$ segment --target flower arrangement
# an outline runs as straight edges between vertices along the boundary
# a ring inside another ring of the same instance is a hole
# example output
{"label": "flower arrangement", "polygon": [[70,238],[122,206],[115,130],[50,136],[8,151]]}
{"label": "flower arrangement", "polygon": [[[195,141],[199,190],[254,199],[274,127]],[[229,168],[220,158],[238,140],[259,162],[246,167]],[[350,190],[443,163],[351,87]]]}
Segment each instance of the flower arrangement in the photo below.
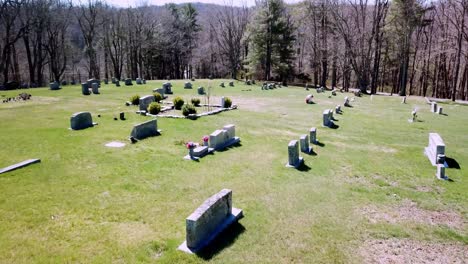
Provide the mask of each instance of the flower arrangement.
{"label": "flower arrangement", "polygon": [[203,141],[204,142],[208,142],[209,138],[209,137],[205,135],[205,137],[204,135],[202,139]]}
{"label": "flower arrangement", "polygon": [[192,149],[196,147],[195,143],[191,142],[188,142],[186,145],[187,149]]}

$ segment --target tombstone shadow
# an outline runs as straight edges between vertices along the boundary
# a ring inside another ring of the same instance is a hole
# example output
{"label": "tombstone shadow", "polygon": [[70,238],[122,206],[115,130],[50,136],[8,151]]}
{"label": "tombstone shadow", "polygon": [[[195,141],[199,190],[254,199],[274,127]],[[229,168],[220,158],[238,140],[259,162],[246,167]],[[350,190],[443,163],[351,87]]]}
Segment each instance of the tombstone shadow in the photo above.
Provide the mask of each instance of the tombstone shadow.
{"label": "tombstone shadow", "polygon": [[313,149],[309,152],[304,154],[307,154],[311,156],[317,156],[318,155]]}
{"label": "tombstone shadow", "polygon": [[338,129],[339,127],[340,126],[333,123],[327,127],[333,129]]}
{"label": "tombstone shadow", "polygon": [[448,116],[448,114],[444,113],[442,113],[439,115]]}
{"label": "tombstone shadow", "polygon": [[353,106],[349,104],[345,104],[344,107],[353,108]]}
{"label": "tombstone shadow", "polygon": [[456,160],[452,158],[446,157],[445,159],[445,163],[446,167],[456,169],[461,169],[460,165],[459,164]]}
{"label": "tombstone shadow", "polygon": [[302,172],[307,172],[311,170],[311,166],[310,168],[309,166],[304,163],[306,162],[302,162],[302,163],[298,168],[297,166],[297,170],[301,171]]}
{"label": "tombstone shadow", "polygon": [[325,145],[325,143],[319,142],[321,141],[317,141],[312,144],[322,147],[326,146]]}
{"label": "tombstone shadow", "polygon": [[195,254],[205,260],[210,260],[224,249],[227,248],[233,244],[241,234],[245,232],[245,227],[241,223],[237,222],[234,223],[217,235],[215,239],[211,241],[209,245],[208,245]]}
{"label": "tombstone shadow", "polygon": [[339,120],[334,118],[333,116],[331,119],[333,121],[339,121]]}

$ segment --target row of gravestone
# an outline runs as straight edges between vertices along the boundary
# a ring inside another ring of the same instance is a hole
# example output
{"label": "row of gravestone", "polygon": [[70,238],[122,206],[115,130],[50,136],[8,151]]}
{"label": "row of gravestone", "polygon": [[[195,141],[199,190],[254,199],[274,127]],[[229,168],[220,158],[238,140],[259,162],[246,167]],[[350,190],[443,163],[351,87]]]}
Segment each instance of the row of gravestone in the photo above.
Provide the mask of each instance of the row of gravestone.
{"label": "row of gravestone", "polygon": [[223,129],[216,130],[210,134],[206,141],[204,141],[204,146],[196,146],[192,145],[187,146],[189,150],[189,154],[183,158],[190,160],[197,160],[203,157],[212,152],[222,150],[239,143],[241,138],[235,136],[235,124],[224,125]]}
{"label": "row of gravestone", "polygon": [[[285,167],[291,167],[298,168],[304,163],[304,159],[299,154],[299,148],[297,140],[291,140],[288,145],[288,162]],[[316,137],[317,133],[317,129],[314,127],[309,130],[309,135],[305,134],[300,136],[300,140],[299,140],[301,152],[308,154],[313,154],[313,148],[309,144],[317,144],[318,142]]]}

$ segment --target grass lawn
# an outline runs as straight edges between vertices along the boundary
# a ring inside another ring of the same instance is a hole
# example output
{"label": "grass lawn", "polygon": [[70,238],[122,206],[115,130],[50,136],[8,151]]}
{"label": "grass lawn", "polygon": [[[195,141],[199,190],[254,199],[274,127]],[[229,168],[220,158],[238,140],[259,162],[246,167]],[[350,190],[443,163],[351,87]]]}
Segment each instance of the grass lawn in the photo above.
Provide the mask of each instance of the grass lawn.
{"label": "grass lawn", "polygon": [[[214,80],[211,103],[219,104],[222,96],[230,97],[238,109],[195,120],[158,118],[158,127],[163,135],[146,139],[132,145],[127,141],[133,125],[152,118],[135,114],[137,106],[124,106],[133,94],[148,95],[155,88],[160,88],[164,81],[150,81],[145,85],[122,86],[102,85],[100,95],[82,96],[80,86],[64,86],[62,90],[52,91],[45,88],[16,91],[0,91],[0,95],[14,96],[21,92],[32,93],[32,101],[0,103],[0,168],[31,158],[41,158],[40,163],[0,175],[0,263],[129,263],[148,262],[177,263],[210,261],[216,263],[309,263],[332,262],[361,263],[402,258],[403,262],[422,260],[438,262],[440,256],[459,261],[468,258],[468,105],[442,104],[445,115],[433,114],[423,98],[408,97],[407,104],[401,104],[401,98],[385,96],[361,97],[352,102],[353,108],[343,108],[344,114],[335,116],[339,129],[322,128],[322,111],[343,103],[345,97],[353,94],[340,94],[329,99],[330,92],[320,93],[293,87],[264,91],[257,85],[247,86],[237,81],[234,87],[219,88],[220,80]],[[206,199],[224,188],[233,189],[233,206],[243,209],[245,217],[202,255],[188,255],[176,249],[185,240],[185,218]],[[188,152],[183,143],[189,141],[201,142],[201,137],[232,123],[236,125],[236,135],[241,138],[241,145],[203,158],[199,163],[182,159]],[[436,180],[436,169],[423,154],[430,132],[438,132],[446,143],[446,155],[459,163],[461,169],[446,169],[446,173],[454,182]],[[308,133],[310,127],[317,127],[317,138],[323,145],[314,147],[317,156],[301,154],[309,170],[286,169],[288,142]],[[71,114],[89,110],[98,126],[78,131],[69,130]],[[198,80],[193,83],[194,89],[183,89],[184,81],[172,81],[174,94],[168,100],[180,95],[187,102],[197,95],[197,86],[208,87],[208,80]],[[413,107],[419,108],[419,122],[407,123]],[[123,148],[110,148],[103,146],[111,140],[129,143]],[[304,101],[307,94],[314,94],[316,104],[306,105]],[[126,112],[127,121],[113,121],[120,111]],[[399,248],[409,249],[395,254],[387,253]],[[441,251],[434,256],[430,255],[436,247]]]}

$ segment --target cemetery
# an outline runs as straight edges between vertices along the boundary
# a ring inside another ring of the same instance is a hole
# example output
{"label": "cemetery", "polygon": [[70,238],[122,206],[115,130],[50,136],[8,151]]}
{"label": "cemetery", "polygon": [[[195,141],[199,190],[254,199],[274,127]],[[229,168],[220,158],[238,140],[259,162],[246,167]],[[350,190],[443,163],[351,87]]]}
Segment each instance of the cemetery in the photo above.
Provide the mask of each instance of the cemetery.
{"label": "cemetery", "polygon": [[[0,263],[66,262],[103,263],[111,262],[134,263],[204,263],[357,263],[368,262],[364,246],[384,247],[387,240],[404,250],[410,242],[437,249],[438,254],[446,256],[445,249],[458,259],[466,257],[468,190],[467,176],[468,106],[456,103],[427,101],[424,97],[406,96],[403,104],[401,96],[356,94],[351,91],[333,95],[321,88],[306,90],[300,86],[226,79],[144,80],[122,79],[122,86],[116,86],[117,80],[109,78],[108,82],[77,80],[78,84],[29,89],[22,100],[7,100],[18,97],[18,91],[0,91],[6,103],[0,104],[1,129],[0,176]],[[204,116],[194,121],[182,114],[183,105],[177,110],[173,100],[178,96],[189,105],[197,103],[195,115]],[[155,99],[153,91],[162,94],[160,113],[154,115],[146,113]],[[139,94],[136,105],[129,99]],[[228,97],[232,105],[224,107]]]}

